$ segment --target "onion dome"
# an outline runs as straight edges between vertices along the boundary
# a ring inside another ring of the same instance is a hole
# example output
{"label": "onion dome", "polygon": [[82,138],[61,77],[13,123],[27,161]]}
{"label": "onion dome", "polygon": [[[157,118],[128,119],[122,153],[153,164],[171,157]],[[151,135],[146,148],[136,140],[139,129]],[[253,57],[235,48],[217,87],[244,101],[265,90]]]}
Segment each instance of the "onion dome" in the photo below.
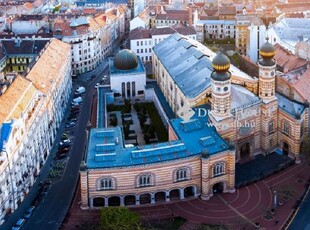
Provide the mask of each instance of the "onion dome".
{"label": "onion dome", "polygon": [[219,52],[213,59],[212,64],[212,66],[214,70],[211,75],[211,78],[216,81],[224,81],[229,80],[231,75],[229,71],[228,71],[230,67],[230,62],[229,58],[225,55],[223,53]]}
{"label": "onion dome", "polygon": [[127,49],[124,49],[120,51],[114,56],[114,67],[120,70],[128,70],[135,69],[138,65],[138,59],[136,54],[132,51]]}
{"label": "onion dome", "polygon": [[259,52],[260,56],[264,59],[272,59],[275,55],[275,48],[272,44],[268,42],[268,38],[266,42],[260,49]]}
{"label": "onion dome", "polygon": [[223,53],[219,52],[213,59],[212,64],[214,70],[218,72],[227,72],[229,70],[230,66],[230,62],[229,58],[225,55]]}

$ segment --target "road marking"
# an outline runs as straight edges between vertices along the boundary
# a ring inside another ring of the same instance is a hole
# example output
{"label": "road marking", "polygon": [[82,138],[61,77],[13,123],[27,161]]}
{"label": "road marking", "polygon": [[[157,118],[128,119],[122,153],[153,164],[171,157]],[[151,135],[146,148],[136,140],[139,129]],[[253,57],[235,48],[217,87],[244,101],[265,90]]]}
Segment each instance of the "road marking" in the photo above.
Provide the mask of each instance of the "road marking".
{"label": "road marking", "polygon": [[247,222],[252,225],[256,227],[254,223],[249,219],[241,213],[236,209],[226,202],[226,200],[220,196],[219,197],[223,202],[224,203],[233,211]]}

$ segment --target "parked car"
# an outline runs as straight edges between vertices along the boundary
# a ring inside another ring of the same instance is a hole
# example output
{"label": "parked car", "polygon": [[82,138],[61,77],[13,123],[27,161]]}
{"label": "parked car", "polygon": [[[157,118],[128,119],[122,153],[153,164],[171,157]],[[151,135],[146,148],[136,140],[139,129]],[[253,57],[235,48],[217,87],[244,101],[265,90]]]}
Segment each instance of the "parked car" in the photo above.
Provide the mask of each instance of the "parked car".
{"label": "parked car", "polygon": [[79,109],[81,107],[78,105],[75,105],[71,106],[71,109]]}
{"label": "parked car", "polygon": [[64,132],[61,138],[62,140],[67,139],[68,139],[68,135],[65,133]]}
{"label": "parked car", "polygon": [[74,110],[76,111],[72,111],[70,114],[70,115],[74,115],[79,114],[80,111],[78,110]]}
{"label": "parked car", "polygon": [[86,90],[85,87],[79,86],[81,87],[78,87],[75,91],[76,96],[77,94],[81,94],[85,93]]}
{"label": "parked car", "polygon": [[60,154],[69,152],[69,148],[67,147],[59,149],[58,148],[57,155],[61,155]]}
{"label": "parked car", "polygon": [[102,77],[102,81],[105,81],[107,79],[107,75],[104,75],[103,79]]}
{"label": "parked car", "polygon": [[[69,115],[68,120],[70,121],[72,119],[77,118],[77,115],[79,114],[74,114],[76,115]],[[68,124],[70,123],[72,122],[68,122]]]}
{"label": "parked car", "polygon": [[[71,123],[67,123],[65,127],[67,128],[74,127],[76,124],[76,122],[69,122]],[[72,118],[73,118],[73,117],[72,116]]]}
{"label": "parked car", "polygon": [[75,111],[79,111],[79,107],[75,107],[71,108],[70,112]]}
{"label": "parked car", "polygon": [[12,229],[13,230],[17,230],[21,229],[22,225],[24,224],[26,220],[24,218],[20,218],[16,223]]}
{"label": "parked car", "polygon": [[66,153],[62,153],[60,154],[55,156],[54,158],[55,160],[59,160],[64,158],[68,156],[67,155]]}
{"label": "parked car", "polygon": [[71,143],[71,140],[70,139],[66,139],[62,141],[58,144],[60,145],[69,144]]}
{"label": "parked car", "polygon": [[71,122],[77,122],[77,118],[72,118],[68,121]]}
{"label": "parked car", "polygon": [[34,209],[35,209],[35,206],[30,206],[26,211],[26,212],[23,216],[23,218],[28,219],[29,219],[32,214]]}
{"label": "parked car", "polygon": [[78,96],[80,97],[78,97],[72,100],[74,101],[71,102],[79,104],[83,101],[82,97]]}
{"label": "parked car", "polygon": [[59,143],[58,150],[65,148],[69,148],[71,144],[69,143],[63,143],[61,146]]}

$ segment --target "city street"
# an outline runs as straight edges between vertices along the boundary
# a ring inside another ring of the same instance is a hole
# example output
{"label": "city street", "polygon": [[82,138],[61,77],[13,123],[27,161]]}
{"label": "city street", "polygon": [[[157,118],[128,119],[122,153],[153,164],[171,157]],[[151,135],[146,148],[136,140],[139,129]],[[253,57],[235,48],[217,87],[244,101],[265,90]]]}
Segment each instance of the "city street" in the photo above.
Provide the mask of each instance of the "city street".
{"label": "city street", "polygon": [[[97,69],[91,72],[81,75],[78,79],[74,80],[73,90],[79,86],[85,87],[86,91],[83,97],[82,108],[78,117],[77,125],[72,128],[68,128],[70,137],[71,135],[72,144],[67,165],[62,176],[59,180],[52,184],[47,193],[38,204],[35,209],[33,214],[23,227],[23,229],[33,229],[38,230],[42,229],[47,230],[53,230],[58,229],[64,218],[69,207],[75,191],[79,176],[79,167],[82,160],[87,139],[87,127],[91,114],[92,102],[96,92],[95,86],[107,72],[107,62],[103,62]],[[8,219],[1,227],[1,229],[10,229],[25,212],[35,198],[40,188],[40,181],[46,180],[52,165],[53,159],[57,150],[60,139],[65,129],[65,124],[70,111],[71,106],[68,106],[65,117],[59,130],[51,152],[36,181],[33,187],[20,206]]]}

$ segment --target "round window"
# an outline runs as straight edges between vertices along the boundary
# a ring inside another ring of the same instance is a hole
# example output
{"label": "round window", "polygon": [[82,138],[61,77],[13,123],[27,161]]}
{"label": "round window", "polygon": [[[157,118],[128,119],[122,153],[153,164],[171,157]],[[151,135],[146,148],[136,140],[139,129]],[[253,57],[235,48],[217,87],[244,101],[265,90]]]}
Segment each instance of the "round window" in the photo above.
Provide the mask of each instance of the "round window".
{"label": "round window", "polygon": [[223,91],[224,89],[224,91],[228,91],[228,87],[226,87],[228,86],[224,87]]}

